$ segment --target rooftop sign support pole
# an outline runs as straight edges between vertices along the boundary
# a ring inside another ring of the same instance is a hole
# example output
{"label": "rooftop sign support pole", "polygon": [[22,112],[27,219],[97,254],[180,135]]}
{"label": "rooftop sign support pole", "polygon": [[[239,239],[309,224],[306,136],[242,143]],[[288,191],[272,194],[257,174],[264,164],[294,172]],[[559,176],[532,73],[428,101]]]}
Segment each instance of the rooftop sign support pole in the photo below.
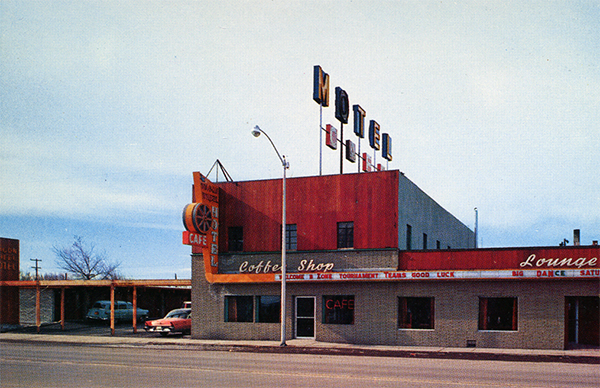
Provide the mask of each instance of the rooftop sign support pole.
{"label": "rooftop sign support pole", "polygon": [[320,107],[319,142],[319,175],[322,175],[322,134],[323,130],[322,119],[322,107],[329,107],[329,75],[323,71],[319,65],[315,65],[313,73],[313,100],[318,103]]}
{"label": "rooftop sign support pole", "polygon": [[343,170],[344,152],[343,133],[343,121],[340,125],[340,150],[340,174],[343,174]]}
{"label": "rooftop sign support pole", "polygon": [[322,110],[323,106],[322,103],[319,103],[320,109],[320,118],[319,131],[320,135],[319,140],[319,174],[321,177],[322,173],[322,136],[323,132],[322,119]]}

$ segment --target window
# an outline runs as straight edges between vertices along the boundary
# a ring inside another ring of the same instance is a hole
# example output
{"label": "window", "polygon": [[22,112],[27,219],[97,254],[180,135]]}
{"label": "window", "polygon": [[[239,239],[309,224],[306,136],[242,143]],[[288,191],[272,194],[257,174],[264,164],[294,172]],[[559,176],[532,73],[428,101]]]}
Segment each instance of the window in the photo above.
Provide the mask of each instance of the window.
{"label": "window", "polygon": [[252,296],[225,296],[225,322],[253,322],[253,307],[254,305]]}
{"label": "window", "polygon": [[229,251],[234,252],[239,252],[243,251],[243,227],[229,227],[228,229]]}
{"label": "window", "polygon": [[335,295],[331,296],[323,296],[323,324],[354,324],[354,309],[355,305],[354,300],[354,295]]}
{"label": "window", "polygon": [[256,296],[257,303],[256,322],[275,323],[280,323],[280,313],[281,300],[280,296]]}
{"label": "window", "polygon": [[428,237],[426,233],[423,233],[423,249],[426,250],[427,248],[427,241]]}
{"label": "window", "polygon": [[354,229],[353,222],[339,222],[337,225],[337,234],[338,232],[337,245],[338,249],[341,248],[353,248],[354,244],[353,243],[353,239]]}
{"label": "window", "polygon": [[406,227],[406,250],[411,250],[412,248],[412,226],[407,224]]}
{"label": "window", "polygon": [[398,304],[398,327],[402,329],[434,329],[434,298],[430,297],[400,297]]}
{"label": "window", "polygon": [[286,244],[286,250],[293,250],[291,251],[297,250],[297,225],[295,224],[287,224],[286,227],[286,234],[285,238]]}
{"label": "window", "polygon": [[517,302],[517,298],[512,297],[490,298],[482,298],[479,299],[479,330],[494,330],[515,331],[518,329]]}

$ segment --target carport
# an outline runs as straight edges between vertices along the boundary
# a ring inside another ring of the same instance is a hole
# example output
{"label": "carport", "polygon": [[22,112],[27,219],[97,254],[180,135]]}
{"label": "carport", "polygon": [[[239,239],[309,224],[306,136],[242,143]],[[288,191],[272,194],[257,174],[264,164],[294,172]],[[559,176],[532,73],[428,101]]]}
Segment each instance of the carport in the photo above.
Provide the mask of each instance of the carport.
{"label": "carport", "polygon": [[191,287],[191,279],[173,279],[171,280],[41,280],[11,281],[0,281],[0,287],[6,287],[27,288],[36,290],[36,304],[35,302],[37,332],[40,332],[41,325],[40,308],[40,290],[49,288],[61,290],[60,306],[60,317],[61,329],[64,330],[65,320],[65,290],[68,288],[83,287],[110,287],[111,316],[110,323],[111,335],[115,335],[115,288],[124,288],[131,289],[132,294],[133,314],[132,324],[134,333],[137,333],[137,292],[138,288],[165,287],[174,287],[187,288]]}

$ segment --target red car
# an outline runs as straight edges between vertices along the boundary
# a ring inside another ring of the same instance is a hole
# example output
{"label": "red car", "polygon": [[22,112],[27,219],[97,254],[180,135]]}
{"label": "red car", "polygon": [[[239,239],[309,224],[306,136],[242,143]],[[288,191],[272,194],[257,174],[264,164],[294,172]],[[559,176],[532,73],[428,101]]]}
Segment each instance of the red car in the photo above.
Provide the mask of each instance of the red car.
{"label": "red car", "polygon": [[170,311],[164,318],[145,322],[145,330],[148,332],[154,332],[159,333],[163,336],[166,336],[170,333],[178,333],[189,334],[191,331],[191,308],[182,308]]}

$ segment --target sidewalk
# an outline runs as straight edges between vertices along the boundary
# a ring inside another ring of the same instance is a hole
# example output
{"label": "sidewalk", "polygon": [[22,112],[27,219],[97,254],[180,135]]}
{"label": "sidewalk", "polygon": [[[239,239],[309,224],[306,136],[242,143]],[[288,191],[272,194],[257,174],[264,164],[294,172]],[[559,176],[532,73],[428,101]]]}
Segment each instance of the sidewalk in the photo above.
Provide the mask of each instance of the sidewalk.
{"label": "sidewalk", "polygon": [[162,347],[172,349],[214,351],[259,352],[298,354],[340,355],[353,356],[429,358],[540,362],[555,362],[600,364],[600,349],[547,350],[471,348],[411,347],[368,345],[360,345],[318,342],[313,340],[302,340],[296,339],[288,340],[285,347],[279,346],[279,341],[242,341],[193,339],[187,336],[170,336],[165,338],[146,334],[142,328],[141,333],[134,334],[130,327],[128,331],[121,331],[111,337],[110,331],[99,334],[83,335],[70,332],[37,333],[29,331],[8,332],[0,333],[0,342],[28,342],[55,343],[76,345]]}

